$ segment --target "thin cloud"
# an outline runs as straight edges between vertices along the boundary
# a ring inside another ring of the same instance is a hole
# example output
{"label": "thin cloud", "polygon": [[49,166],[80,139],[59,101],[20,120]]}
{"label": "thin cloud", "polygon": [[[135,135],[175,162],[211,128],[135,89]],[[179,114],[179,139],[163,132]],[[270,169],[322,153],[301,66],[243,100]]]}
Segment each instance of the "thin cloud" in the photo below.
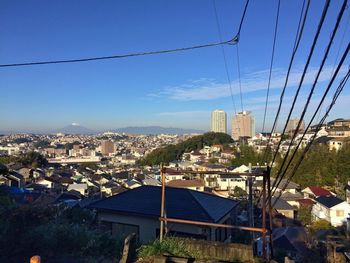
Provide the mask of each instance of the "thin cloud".
{"label": "thin cloud", "polygon": [[181,117],[189,117],[187,118],[197,117],[208,116],[210,113],[210,111],[178,111],[174,112],[161,112],[156,114],[156,115],[161,116]]}
{"label": "thin cloud", "polygon": [[[153,94],[149,94],[149,96],[158,97],[165,97],[173,100],[182,101],[191,101],[212,100],[231,96],[230,90],[228,85],[224,83],[220,83],[216,82],[211,79],[202,78],[179,86],[166,87],[160,92]],[[259,91],[266,90],[267,84],[267,78],[268,70],[262,70],[246,74],[242,78],[242,92],[246,94]],[[273,76],[270,87],[272,89],[279,89],[283,87],[285,81],[286,73],[284,69],[273,69]],[[291,73],[289,77],[288,87],[296,87],[299,83],[302,72],[300,70]],[[308,85],[312,84],[315,78],[318,68],[310,68],[304,79],[303,85]],[[325,66],[319,78],[319,82],[323,82],[329,80],[333,70],[333,66]],[[236,80],[231,83],[233,95],[239,94],[239,82]]]}

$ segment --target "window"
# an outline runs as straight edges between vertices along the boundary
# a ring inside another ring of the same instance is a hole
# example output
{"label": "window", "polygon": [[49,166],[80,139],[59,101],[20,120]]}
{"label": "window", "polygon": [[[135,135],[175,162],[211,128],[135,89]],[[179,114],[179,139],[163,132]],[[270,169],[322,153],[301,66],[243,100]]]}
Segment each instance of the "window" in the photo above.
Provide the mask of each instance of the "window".
{"label": "window", "polygon": [[222,182],[226,182],[226,179],[221,179]]}
{"label": "window", "polygon": [[339,217],[344,217],[344,210],[336,210],[336,216]]}

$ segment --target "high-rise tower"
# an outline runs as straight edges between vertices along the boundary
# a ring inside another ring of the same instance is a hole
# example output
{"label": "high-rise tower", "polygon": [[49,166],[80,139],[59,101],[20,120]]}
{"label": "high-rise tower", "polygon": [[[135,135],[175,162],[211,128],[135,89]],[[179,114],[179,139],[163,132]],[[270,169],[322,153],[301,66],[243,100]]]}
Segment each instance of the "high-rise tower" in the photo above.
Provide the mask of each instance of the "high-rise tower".
{"label": "high-rise tower", "polygon": [[232,138],[235,140],[239,140],[241,136],[242,137],[254,137],[255,135],[255,120],[250,111],[242,111],[244,112],[239,112],[233,117],[232,122]]}
{"label": "high-rise tower", "polygon": [[216,132],[227,133],[227,115],[225,111],[221,110],[214,110],[211,114],[211,131]]}

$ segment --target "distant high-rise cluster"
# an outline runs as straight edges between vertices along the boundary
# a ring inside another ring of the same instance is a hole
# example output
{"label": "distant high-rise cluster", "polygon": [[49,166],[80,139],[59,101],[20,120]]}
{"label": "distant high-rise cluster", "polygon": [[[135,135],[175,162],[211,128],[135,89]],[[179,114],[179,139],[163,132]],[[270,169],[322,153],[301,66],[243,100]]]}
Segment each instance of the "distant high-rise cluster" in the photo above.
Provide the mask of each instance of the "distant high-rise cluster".
{"label": "distant high-rise cluster", "polygon": [[232,122],[232,137],[234,140],[238,140],[243,137],[254,137],[255,135],[255,120],[250,111],[242,111],[244,112],[239,112],[233,117]]}
{"label": "distant high-rise cluster", "polygon": [[227,133],[227,115],[225,111],[221,110],[214,110],[211,114],[211,131],[216,132]]}
{"label": "distant high-rise cluster", "polygon": [[[299,119],[290,119],[287,124],[286,131],[286,133],[294,133],[297,128],[298,122],[299,124]],[[305,124],[303,119],[301,122],[300,128],[299,126],[298,132],[300,131],[304,131],[305,129]]]}

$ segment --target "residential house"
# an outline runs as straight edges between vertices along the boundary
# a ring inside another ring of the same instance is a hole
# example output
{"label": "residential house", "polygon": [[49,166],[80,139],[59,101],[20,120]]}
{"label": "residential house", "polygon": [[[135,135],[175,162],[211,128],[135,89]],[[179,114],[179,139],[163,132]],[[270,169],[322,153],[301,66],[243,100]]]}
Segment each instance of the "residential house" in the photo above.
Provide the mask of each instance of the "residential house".
{"label": "residential house", "polygon": [[133,178],[134,179],[130,179],[125,182],[125,186],[130,189],[133,189],[141,186],[142,184],[141,182]]}
{"label": "residential house", "polygon": [[154,178],[149,177],[145,178],[143,181],[142,179],[142,183],[143,185],[147,185],[160,186],[161,185],[159,180],[158,180]]}
{"label": "residential house", "polygon": [[345,126],[340,126],[338,127],[333,127],[327,130],[329,136],[334,137],[349,137],[350,135],[350,128]]}
{"label": "residential house", "polygon": [[278,250],[283,251],[287,253],[288,257],[298,262],[306,262],[312,251],[308,248],[309,244],[309,239],[304,227],[281,227],[279,228],[273,228],[273,246],[276,254]]}
{"label": "residential house", "polygon": [[[185,174],[178,173],[177,170],[168,168],[166,168],[165,173],[165,181],[168,182],[172,180],[179,180],[183,179],[184,175]],[[161,178],[160,179],[161,181]]]}
{"label": "residential house", "polygon": [[242,177],[238,175],[232,174],[221,174],[217,180],[217,190],[226,191],[232,192],[235,188],[236,187],[238,187],[244,190],[246,190],[246,180]]}
{"label": "residential house", "polygon": [[[280,183],[276,186],[276,192],[282,192],[282,194],[287,192],[292,194],[296,194],[299,191],[300,187],[299,185],[291,181],[285,180],[287,179],[282,179]],[[258,180],[254,182],[254,186],[257,190],[262,191],[263,183],[263,181],[262,180]],[[271,178],[271,186],[274,185],[275,179],[273,178]]]}
{"label": "residential house", "polygon": [[279,213],[290,219],[295,219],[297,215],[296,212],[297,212],[297,208],[291,205],[286,201],[280,198],[273,196],[271,199],[271,203],[273,208]]}
{"label": "residential house", "polygon": [[24,177],[20,174],[14,171],[10,171],[9,173],[4,175],[0,175],[0,184],[6,185],[8,186],[21,188],[24,187],[25,183],[25,181]]}
{"label": "residential house", "polygon": [[315,186],[311,186],[302,190],[303,195],[304,193],[304,198],[316,199],[317,198],[321,196],[329,196],[334,195],[331,192],[323,188]]}
{"label": "residential house", "polygon": [[73,190],[78,192],[83,196],[87,196],[88,194],[88,185],[85,183],[73,183],[75,184],[70,184],[68,187],[67,191]]}
{"label": "residential house", "polygon": [[333,150],[337,151],[341,149],[342,148],[344,144],[346,144],[350,142],[350,137],[335,137],[328,141],[328,144],[329,150]]}
{"label": "residential house", "polygon": [[346,199],[349,204],[350,204],[350,182],[349,180],[345,188],[346,192]]}
{"label": "residential house", "polygon": [[190,154],[190,161],[195,162],[205,159],[205,155],[199,152],[201,151],[198,150],[194,150],[196,151],[192,151]]}
{"label": "residential house", "polygon": [[312,218],[315,222],[320,219],[323,219],[331,223],[331,225],[336,227],[345,224],[346,220],[350,213],[350,204],[345,201],[334,196],[321,196],[315,199],[315,204],[312,209],[311,214],[312,212]]}
{"label": "residential house", "polygon": [[[113,235],[123,238],[131,233],[136,233],[138,240],[142,243],[146,243],[154,240],[159,236],[160,220],[161,192],[162,188],[157,186],[142,186],[135,189],[129,190],[119,194],[96,202],[89,206],[97,211],[98,219]],[[232,224],[235,218],[235,210],[238,205],[236,201],[220,197],[210,194],[182,188],[165,187],[165,212],[167,218],[205,222],[209,223]],[[179,223],[169,223],[166,227],[168,233],[184,237],[190,237],[215,241],[224,241],[230,239],[230,230],[222,228],[209,227]]]}
{"label": "residential house", "polygon": [[26,182],[29,182],[32,177],[32,174],[33,170],[29,168],[23,167],[24,168],[20,168],[20,169],[16,171],[23,176]]}
{"label": "residential house", "polygon": [[286,201],[291,205],[295,207],[300,207],[300,203],[299,200],[303,199],[303,194],[299,192],[293,193],[289,192],[286,192],[282,193],[280,198]]}
{"label": "residential house", "polygon": [[199,179],[181,180],[173,180],[168,182],[167,185],[168,186],[173,187],[190,189],[191,190],[204,191],[204,188],[205,184],[203,180]]}
{"label": "residential house", "polygon": [[239,173],[244,173],[249,172],[249,167],[245,165],[240,165],[242,166],[237,167],[232,170],[232,172]]}

